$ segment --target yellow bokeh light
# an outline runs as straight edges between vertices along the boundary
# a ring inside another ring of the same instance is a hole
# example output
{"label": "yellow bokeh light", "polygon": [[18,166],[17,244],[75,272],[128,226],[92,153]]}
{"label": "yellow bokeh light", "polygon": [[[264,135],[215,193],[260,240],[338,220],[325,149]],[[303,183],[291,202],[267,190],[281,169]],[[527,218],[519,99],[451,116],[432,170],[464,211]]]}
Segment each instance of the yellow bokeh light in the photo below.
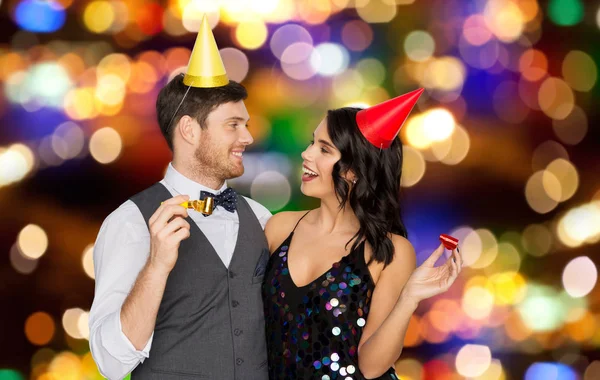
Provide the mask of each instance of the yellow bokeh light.
{"label": "yellow bokeh light", "polygon": [[186,5],[182,13],[182,24],[185,29],[190,32],[198,32],[200,28],[203,17],[206,15],[208,22],[212,30],[218,23],[220,18],[219,7],[217,2],[210,0],[194,0]]}
{"label": "yellow bokeh light", "polygon": [[487,370],[480,375],[472,378],[472,380],[506,380],[506,376],[503,369],[501,362],[497,359],[492,359],[490,365]]}
{"label": "yellow bokeh light", "polygon": [[411,187],[418,183],[424,175],[426,167],[426,164],[422,154],[417,150],[409,146],[405,145],[403,147],[403,162],[401,182],[401,186],[406,187]]}
{"label": "yellow bokeh light", "polygon": [[390,21],[395,18],[397,12],[397,8],[396,4],[392,4],[379,1],[367,1],[357,5],[356,7],[358,15],[365,21],[369,23],[385,23]]}
{"label": "yellow bokeh light", "polygon": [[91,31],[95,33],[102,33],[108,30],[114,22],[115,16],[114,10],[110,2],[106,1],[93,1],[88,3],[84,11],[83,18],[85,26]]}
{"label": "yellow bokeh light", "polygon": [[106,127],[98,130],[90,137],[90,152],[94,159],[96,159],[99,163],[106,164],[113,162],[119,157],[122,147],[122,141],[120,136],[117,131],[110,127]]}
{"label": "yellow bokeh light", "polygon": [[432,36],[427,31],[416,30],[408,34],[404,41],[404,49],[407,55],[411,60],[419,62],[425,61],[432,57],[435,50],[435,42]]}
{"label": "yellow bokeh light", "polygon": [[482,254],[483,247],[483,243],[481,238],[477,230],[471,230],[462,241],[461,248],[462,248],[463,266],[470,266],[477,262]]}
{"label": "yellow bokeh light", "polygon": [[481,320],[487,318],[490,314],[494,305],[494,295],[486,288],[478,286],[473,286],[466,289],[462,299],[462,308],[469,317],[475,320]]}
{"label": "yellow bokeh light", "polygon": [[572,111],[574,107],[574,95],[572,90],[566,82],[559,78],[550,77],[544,80],[539,89],[538,96],[539,105],[542,111],[548,116],[553,119],[560,120],[565,119]]}
{"label": "yellow bokeh light", "polygon": [[466,69],[463,63],[458,58],[446,56],[438,59],[429,60],[426,64],[426,69],[422,81],[422,85],[427,88],[434,88],[446,91],[453,91],[460,90],[464,83],[466,76]]}
{"label": "yellow bokeh light", "polygon": [[479,236],[479,240],[481,243],[481,253],[478,258],[475,262],[469,264],[470,267],[475,268],[484,268],[488,266],[495,260],[498,253],[498,244],[496,238],[492,232],[486,229],[478,229],[473,232]]}
{"label": "yellow bokeh light", "polygon": [[99,62],[96,70],[98,79],[110,74],[118,76],[122,81],[126,83],[129,79],[132,70],[130,58],[127,55],[119,53],[114,53],[106,56]]}
{"label": "yellow bokeh light", "polygon": [[515,41],[522,35],[524,28],[524,22],[523,15],[520,8],[513,1],[495,0],[490,0],[486,5],[484,12],[484,16],[486,24],[491,31],[493,32],[500,41],[508,43]]}
{"label": "yellow bokeh light", "polygon": [[110,106],[115,106],[123,102],[125,95],[125,84],[122,79],[118,76],[113,74],[108,74],[99,78],[98,83],[95,94],[96,98],[103,104]]}
{"label": "yellow bokeh light", "polygon": [[235,37],[240,46],[246,49],[252,50],[257,49],[263,45],[266,41],[268,36],[268,30],[264,22],[258,19],[258,20],[245,21],[238,24],[235,30]]}
{"label": "yellow bokeh light", "polygon": [[489,347],[483,345],[467,344],[461,348],[457,354],[455,364],[457,370],[460,375],[467,377],[476,377],[482,375],[490,367],[492,358],[491,355],[491,351]]}
{"label": "yellow bokeh light", "polygon": [[537,224],[530,224],[524,230],[522,236],[522,244],[526,251],[533,256],[539,257],[545,255],[549,252],[552,245],[552,235],[549,229],[543,225]]}
{"label": "yellow bokeh light", "polygon": [[[464,160],[468,154],[470,147],[470,139],[466,129],[461,126],[457,124],[454,129],[453,133],[450,140],[450,148],[447,153],[441,157],[438,156],[441,162],[447,165],[454,165],[458,164]],[[435,144],[431,147],[435,155]]]}
{"label": "yellow bokeh light", "polygon": [[524,299],[527,290],[526,286],[526,282],[522,275],[517,272],[503,272],[492,275],[489,279],[488,285],[492,287],[494,293],[496,305],[513,305],[519,303]]}
{"label": "yellow bokeh light", "polygon": [[8,149],[4,151],[0,149],[0,187],[19,181],[26,177],[32,171],[35,160],[33,154],[29,148],[22,144],[14,144]]}
{"label": "yellow bokeh light", "polygon": [[45,253],[48,247],[48,238],[46,233],[40,226],[33,224],[29,224],[20,231],[17,241],[20,252],[25,256],[31,259],[38,259]]}
{"label": "yellow bokeh light", "polygon": [[562,243],[571,247],[575,247],[585,243],[592,243],[597,242],[600,238],[600,201],[595,201],[572,209],[567,212],[559,221],[557,228],[557,234]]}
{"label": "yellow bokeh light", "polygon": [[395,371],[397,375],[400,379],[407,380],[421,380],[423,377],[423,366],[420,362],[415,359],[400,359],[395,364]]}
{"label": "yellow bokeh light", "polygon": [[89,87],[74,89],[68,92],[64,100],[64,106],[65,112],[71,119],[76,120],[90,119],[98,115],[98,111],[95,105],[95,92],[93,88]]}
{"label": "yellow bokeh light", "polygon": [[82,309],[78,308],[73,308],[65,311],[62,318],[62,322],[63,328],[66,333],[73,338],[78,339],[82,339],[85,337],[81,333],[79,326],[79,320],[81,316],[85,313]]}
{"label": "yellow bokeh light", "polygon": [[94,279],[95,277],[94,271],[93,254],[94,245],[90,243],[84,250],[82,258],[82,262],[83,268],[85,272],[90,278]]}
{"label": "yellow bokeh light", "polygon": [[89,326],[89,312],[82,312],[79,316],[79,317],[77,321],[77,328],[81,337],[89,340],[89,335],[90,331]]}
{"label": "yellow bokeh light", "polygon": [[521,256],[519,252],[513,244],[506,242],[501,242],[497,247],[497,255],[494,261],[488,266],[484,268],[485,274],[492,275],[497,273],[506,272],[517,272],[519,269],[522,261]]}
{"label": "yellow bokeh light", "polygon": [[81,366],[81,362],[78,356],[73,353],[69,352],[62,352],[53,359],[48,368],[48,373],[53,379],[68,380],[80,380],[82,377]]}
{"label": "yellow bokeh light", "polygon": [[538,213],[543,214],[550,212],[558,205],[558,202],[549,197],[545,190],[544,182],[548,186],[554,186],[552,187],[560,186],[560,183],[552,173],[547,174],[543,171],[537,171],[528,179],[525,189],[525,194],[527,202],[532,209]]}
{"label": "yellow bokeh light", "polygon": [[333,77],[332,84],[332,88],[334,93],[337,98],[343,101],[351,101],[356,98],[359,97],[364,87],[364,82],[362,77],[359,72],[353,69],[348,69]]}
{"label": "yellow bokeh light", "polygon": [[574,50],[568,53],[563,61],[562,70],[563,76],[570,87],[577,91],[586,92],[591,90],[596,84],[598,77],[598,69],[596,64],[592,57],[583,51]]}
{"label": "yellow bokeh light", "polygon": [[[579,184],[579,176],[577,170],[573,164],[565,159],[560,158],[551,162],[544,173],[544,187],[548,195],[554,200],[559,202],[563,202],[571,198],[575,193]],[[558,189],[561,191],[552,191],[552,188],[547,188],[546,178],[548,173],[550,173],[558,180],[559,184]]]}
{"label": "yellow bokeh light", "polygon": [[447,110],[443,108],[438,108],[427,111],[423,116],[423,126],[424,132],[430,142],[441,141],[448,139],[454,131],[455,125],[456,123],[452,114]]}

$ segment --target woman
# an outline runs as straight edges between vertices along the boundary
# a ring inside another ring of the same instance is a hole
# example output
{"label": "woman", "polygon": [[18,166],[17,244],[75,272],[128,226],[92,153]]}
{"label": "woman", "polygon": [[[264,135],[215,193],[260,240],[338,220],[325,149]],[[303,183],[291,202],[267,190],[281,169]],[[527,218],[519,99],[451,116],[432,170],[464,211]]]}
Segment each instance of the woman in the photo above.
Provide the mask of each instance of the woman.
{"label": "woman", "polygon": [[303,194],[321,199],[320,207],[308,212],[283,212],[271,217],[265,230],[271,253],[263,286],[270,379],[397,379],[393,366],[402,351],[404,338],[410,318],[420,301],[445,291],[455,281],[463,261],[455,249],[444,265],[434,268],[435,261],[445,252],[442,244],[417,270],[414,249],[406,238],[406,230],[400,218],[399,190],[402,164],[402,148],[397,133],[422,91],[416,91],[366,110],[343,108],[330,111],[313,133],[314,139],[302,154],[304,171],[301,188]]}

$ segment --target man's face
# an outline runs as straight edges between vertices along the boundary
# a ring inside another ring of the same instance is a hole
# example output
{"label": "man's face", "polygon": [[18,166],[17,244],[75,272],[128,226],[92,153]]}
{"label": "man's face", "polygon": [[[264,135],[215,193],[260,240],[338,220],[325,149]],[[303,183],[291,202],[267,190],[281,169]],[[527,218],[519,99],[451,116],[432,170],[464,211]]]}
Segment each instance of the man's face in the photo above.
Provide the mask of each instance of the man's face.
{"label": "man's face", "polygon": [[252,143],[253,139],[247,127],[249,116],[248,112],[243,101],[226,103],[219,106],[208,115],[206,122],[206,129],[201,129],[199,144],[194,154],[200,166],[199,170],[205,173],[210,173],[216,178],[224,180],[239,177],[244,173],[243,158],[243,152],[246,146]]}

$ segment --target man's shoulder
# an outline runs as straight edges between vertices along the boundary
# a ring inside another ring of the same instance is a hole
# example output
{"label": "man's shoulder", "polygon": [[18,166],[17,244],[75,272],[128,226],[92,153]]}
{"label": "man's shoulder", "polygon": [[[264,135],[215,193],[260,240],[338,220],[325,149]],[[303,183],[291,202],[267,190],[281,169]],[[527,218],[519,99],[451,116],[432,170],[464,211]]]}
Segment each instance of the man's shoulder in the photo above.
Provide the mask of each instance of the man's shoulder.
{"label": "man's shoulder", "polygon": [[117,208],[110,213],[105,219],[103,225],[120,225],[133,224],[135,225],[140,224],[145,227],[145,222],[141,213],[139,209],[135,203],[129,199],[124,202]]}

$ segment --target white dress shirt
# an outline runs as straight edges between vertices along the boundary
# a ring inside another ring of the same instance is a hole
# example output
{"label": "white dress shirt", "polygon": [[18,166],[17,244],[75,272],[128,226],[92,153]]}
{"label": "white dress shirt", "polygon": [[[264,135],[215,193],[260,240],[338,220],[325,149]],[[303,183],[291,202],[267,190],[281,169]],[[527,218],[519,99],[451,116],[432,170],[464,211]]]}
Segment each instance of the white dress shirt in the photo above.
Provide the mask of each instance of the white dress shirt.
{"label": "white dress shirt", "polygon": [[[94,247],[95,295],[89,317],[90,333],[90,348],[94,359],[102,375],[110,379],[122,379],[149,356],[153,335],[141,351],[137,350],[122,331],[120,320],[121,308],[137,277],[147,260],[150,248],[150,234],[139,208],[129,199],[106,218],[101,227]],[[231,213],[217,206],[209,217],[204,217],[201,213],[194,210],[188,210],[188,214],[206,236],[227,268],[234,252],[239,228],[239,220],[237,211]],[[228,188],[226,183],[218,190],[208,188],[187,178],[169,164],[165,177],[161,182],[174,196],[181,194],[190,196],[190,199],[198,199],[202,190],[217,194]],[[260,223],[263,230],[271,214],[265,207],[253,200],[245,197]]]}

